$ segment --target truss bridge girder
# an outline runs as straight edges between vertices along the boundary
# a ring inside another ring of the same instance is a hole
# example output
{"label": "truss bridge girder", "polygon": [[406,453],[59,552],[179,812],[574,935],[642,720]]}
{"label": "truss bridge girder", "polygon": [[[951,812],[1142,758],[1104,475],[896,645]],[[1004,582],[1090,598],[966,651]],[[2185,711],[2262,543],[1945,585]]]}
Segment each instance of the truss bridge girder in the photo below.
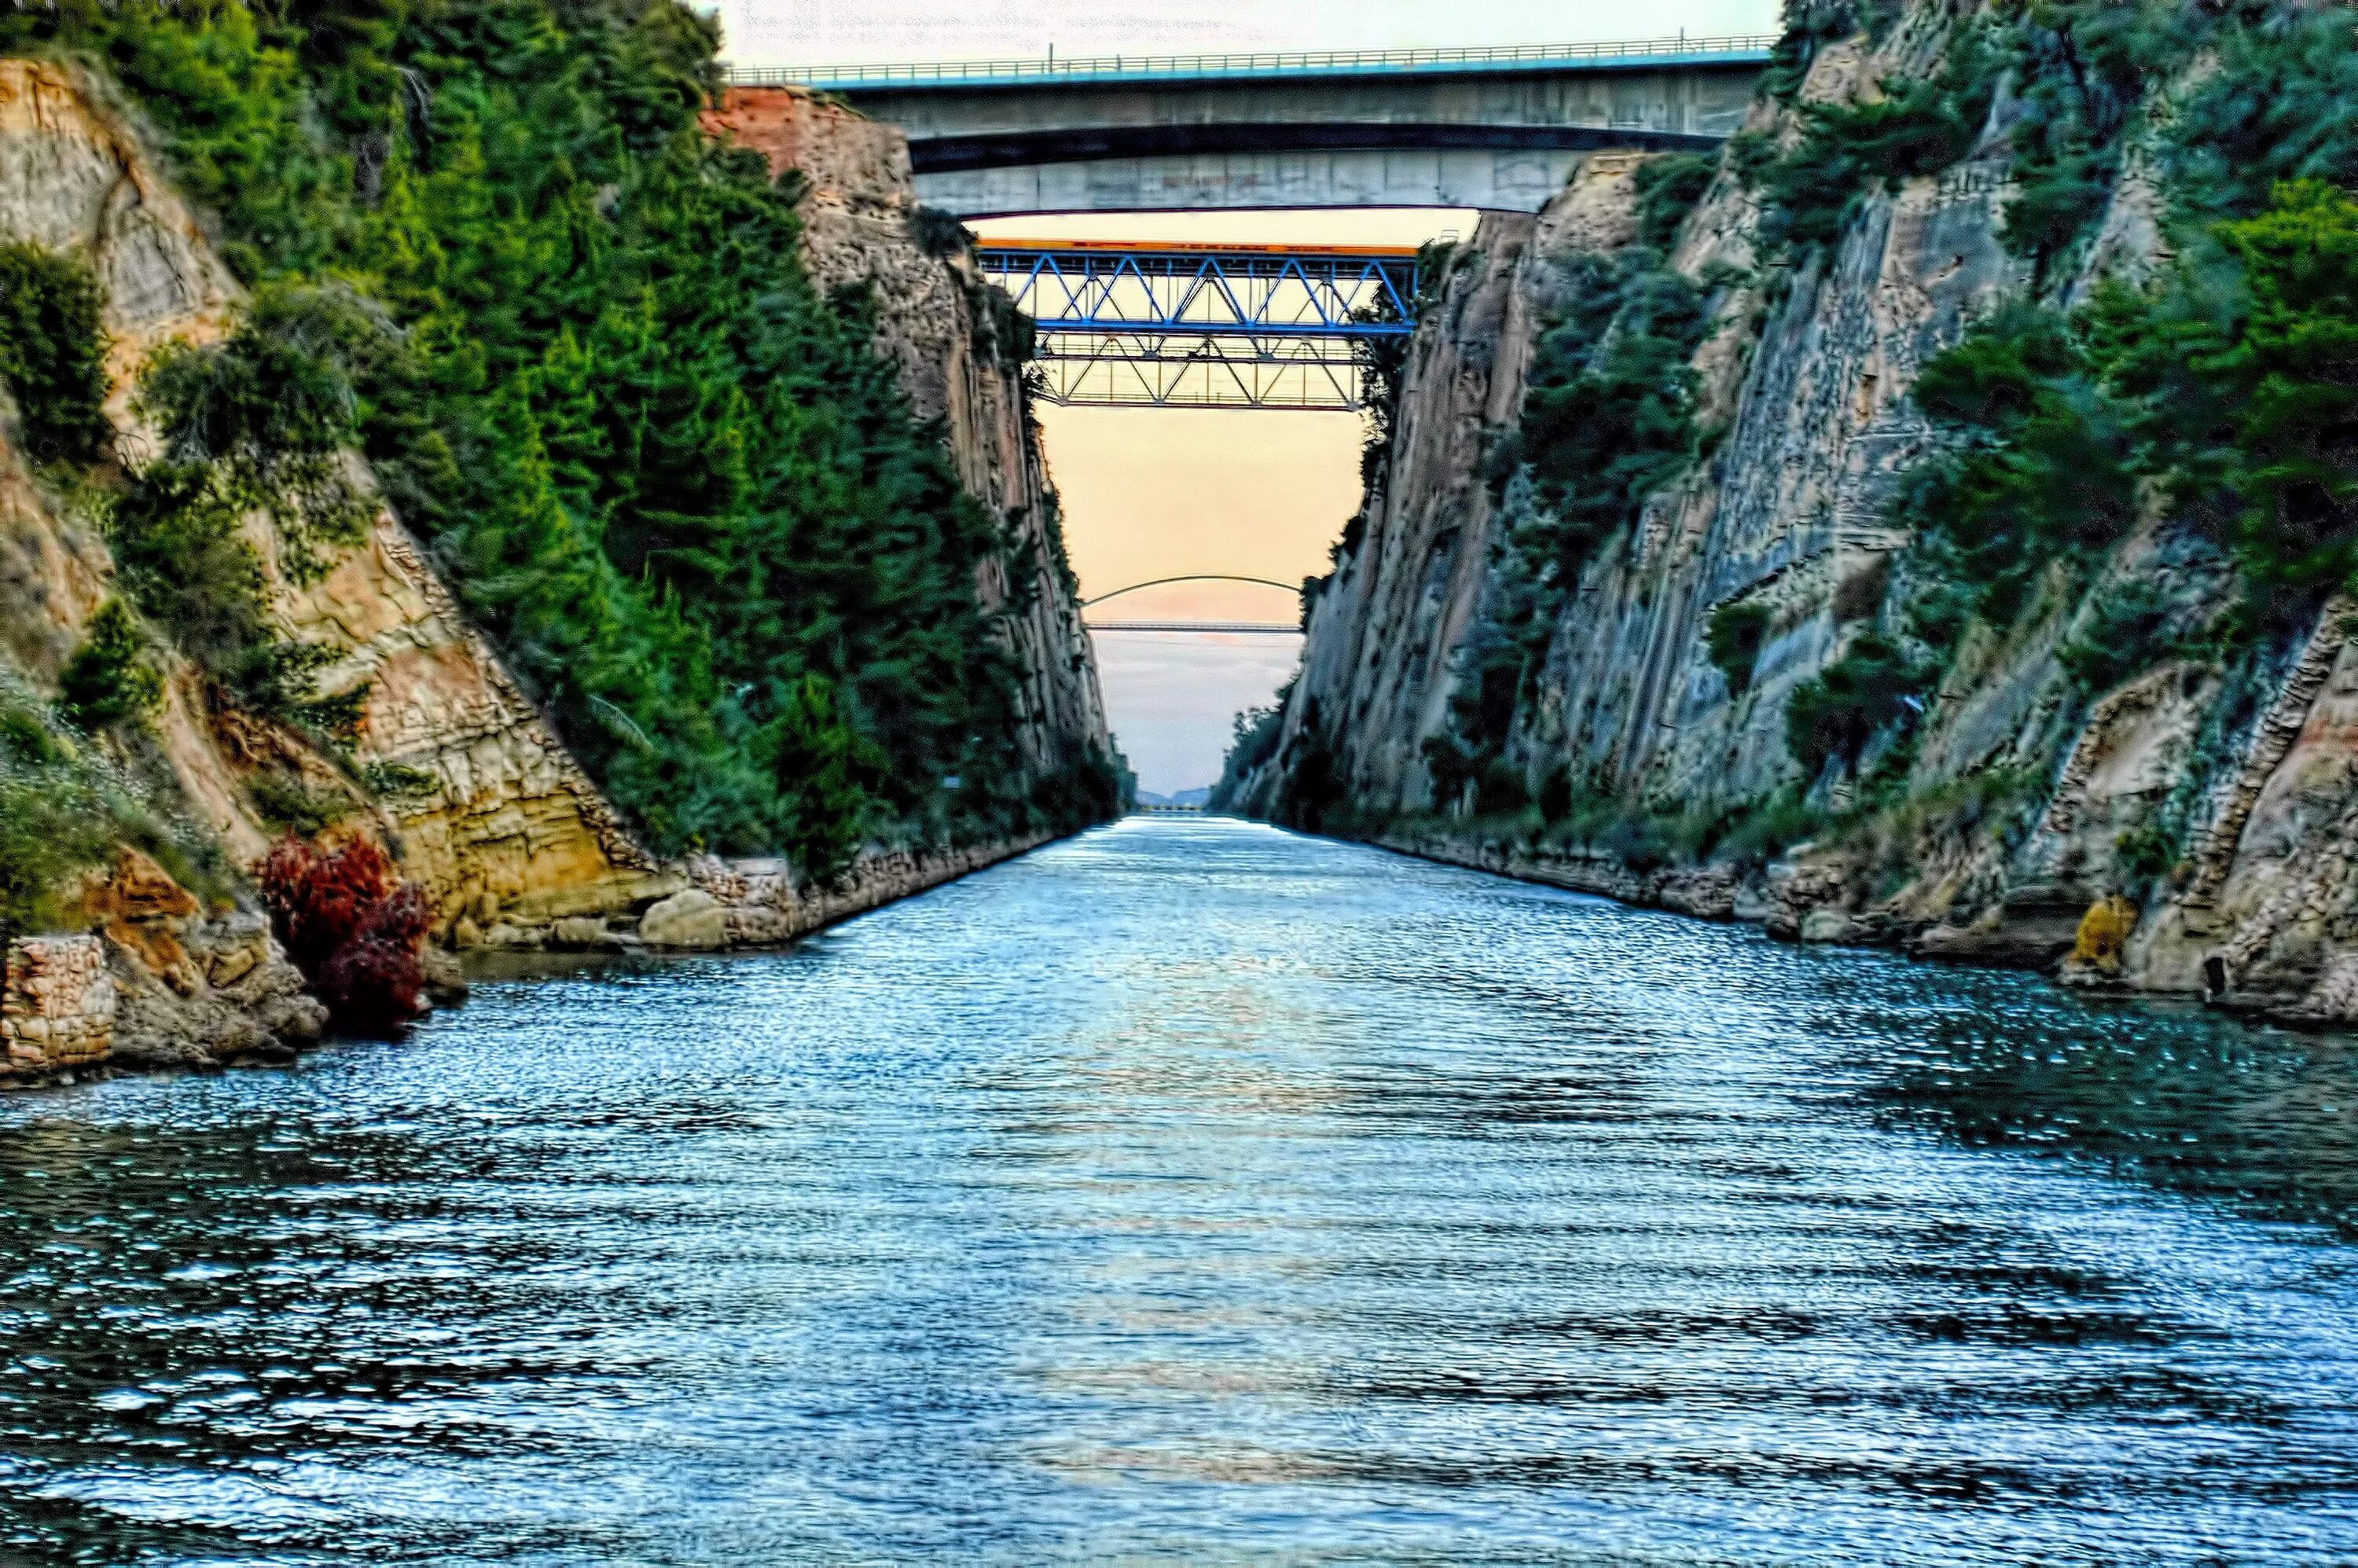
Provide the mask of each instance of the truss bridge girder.
{"label": "truss bridge girder", "polygon": [[1305,246],[1185,246],[1092,242],[1001,242],[979,246],[978,258],[987,279],[1000,287],[1043,331],[1183,331],[1209,336],[1285,334],[1352,340],[1404,335],[1412,330],[1418,283],[1416,253],[1407,248],[1358,249]]}
{"label": "truss bridge girder", "polygon": [[1035,396],[1056,406],[1171,408],[1188,407],[1348,412],[1361,406],[1360,368],[1349,344],[1329,339],[1247,338],[1153,333],[1057,333],[1043,334],[1036,342],[1032,382]]}

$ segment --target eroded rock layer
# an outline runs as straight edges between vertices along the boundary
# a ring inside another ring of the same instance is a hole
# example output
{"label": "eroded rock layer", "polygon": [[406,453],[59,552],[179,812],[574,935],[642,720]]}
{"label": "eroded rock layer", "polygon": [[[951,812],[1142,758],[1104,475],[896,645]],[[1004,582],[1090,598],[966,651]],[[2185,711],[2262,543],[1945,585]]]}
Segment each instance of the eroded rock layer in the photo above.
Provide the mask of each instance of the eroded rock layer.
{"label": "eroded rock layer", "polygon": [[[1627,257],[1640,226],[1636,156],[1595,154],[1536,220],[1492,215],[1455,255],[1419,321],[1387,455],[1348,547],[1316,598],[1300,676],[1261,743],[1241,749],[1217,798],[1233,807],[1447,859],[1717,918],[1752,918],[1791,938],[1898,944],[1931,956],[2055,967],[2085,982],[2196,994],[2297,1020],[2358,1019],[2358,663],[2344,600],[2332,599],[2282,651],[2252,654],[2240,687],[2202,658],[2169,658],[2093,694],[2073,686],[2061,656],[2107,593],[2135,587],[2178,625],[2214,622],[2237,591],[2218,551],[2151,503],[2079,588],[2035,587],[2031,611],[2008,627],[1969,633],[1909,730],[1901,802],[1869,824],[1844,815],[1876,760],[1805,774],[1791,752],[1790,703],[1876,631],[1895,637],[1913,535],[1898,482],[1940,440],[1909,395],[1924,364],[2008,299],[2068,308],[2104,276],[2141,278],[2169,259],[2156,191],[2133,152],[2067,277],[2042,276],[2004,242],[2022,106],[2002,84],[1977,135],[1936,173],[1864,184],[1836,238],[1779,276],[1761,264],[1762,199],[1736,164],[1795,144],[1810,103],[1870,103],[1934,78],[1982,6],[1912,4],[1887,30],[1823,46],[1789,102],[1767,96],[1658,259],[1710,301],[1692,366],[1699,456],[1584,561],[1550,611],[1497,761],[1517,797],[1556,803],[1494,811],[1485,785],[1435,762],[1456,754],[1505,597],[1532,589],[1508,566],[1509,539],[1551,520],[1510,437],[1527,406],[1535,344],[1571,312],[1583,262]],[[1780,855],[1684,855],[1633,824],[1728,819],[1782,795],[1828,827]],[[2134,874],[2125,844],[2190,777],[2201,787],[2183,860],[2160,880]],[[1759,640],[1736,671],[1713,658],[1714,616],[1736,605]],[[2223,760],[2195,774],[2189,756],[2208,746]],[[1590,819],[1566,831],[1563,794]]]}

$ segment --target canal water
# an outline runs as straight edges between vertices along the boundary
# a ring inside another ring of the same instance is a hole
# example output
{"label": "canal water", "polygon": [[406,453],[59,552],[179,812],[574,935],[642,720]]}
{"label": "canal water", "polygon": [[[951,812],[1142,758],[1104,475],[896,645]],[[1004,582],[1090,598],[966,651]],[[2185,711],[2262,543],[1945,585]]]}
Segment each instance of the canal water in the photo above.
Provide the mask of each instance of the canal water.
{"label": "canal water", "polygon": [[2033,979],[1826,951],[1238,822],[1137,817],[851,923],[787,953],[500,979],[402,1044],[341,1043],[287,1068],[109,1083],[0,1100],[0,1562],[265,1563],[2350,1563],[2358,1555],[2358,1057],[2346,1041],[2234,1027],[2195,1012],[2090,1006]]}

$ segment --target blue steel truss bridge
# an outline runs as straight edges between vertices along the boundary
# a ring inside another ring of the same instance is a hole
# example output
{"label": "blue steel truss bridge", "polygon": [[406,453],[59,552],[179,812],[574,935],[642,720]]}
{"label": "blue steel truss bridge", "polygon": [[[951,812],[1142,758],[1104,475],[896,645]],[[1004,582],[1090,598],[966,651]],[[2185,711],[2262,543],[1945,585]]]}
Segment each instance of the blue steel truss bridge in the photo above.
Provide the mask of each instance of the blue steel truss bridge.
{"label": "blue steel truss bridge", "polygon": [[1033,321],[1037,395],[1065,406],[1351,410],[1360,403],[1359,353],[1368,343],[1406,338],[1413,330],[1418,297],[1418,253],[1412,248],[1251,245],[1085,241],[991,241],[978,249],[981,270]]}

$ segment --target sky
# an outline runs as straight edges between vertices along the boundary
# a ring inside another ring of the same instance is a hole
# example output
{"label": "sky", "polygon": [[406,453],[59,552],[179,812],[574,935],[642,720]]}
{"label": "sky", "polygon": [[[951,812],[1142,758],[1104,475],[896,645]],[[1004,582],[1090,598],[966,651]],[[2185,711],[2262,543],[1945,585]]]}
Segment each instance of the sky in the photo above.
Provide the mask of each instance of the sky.
{"label": "sky", "polygon": [[[1643,5],[1560,0],[720,0],[726,58],[743,65],[849,63],[1107,53],[1498,45],[1772,32],[1778,26],[1779,0],[1657,0]],[[1085,599],[1156,577],[1230,572],[1290,583],[1327,569],[1328,550],[1358,502],[1359,426],[1356,416],[1282,412],[1050,408],[1040,410],[1050,469],[1063,498],[1066,539]],[[1236,712],[1267,702],[1294,668],[1298,637],[1109,633],[1094,640],[1113,730],[1143,788],[1165,795],[1214,781]],[[985,237],[1092,237],[1413,244],[1448,231],[1471,234],[1475,213],[1424,211],[1031,216],[975,224]],[[1123,618],[1292,619],[1297,607],[1283,592],[1239,585],[1182,585],[1124,597]]]}

